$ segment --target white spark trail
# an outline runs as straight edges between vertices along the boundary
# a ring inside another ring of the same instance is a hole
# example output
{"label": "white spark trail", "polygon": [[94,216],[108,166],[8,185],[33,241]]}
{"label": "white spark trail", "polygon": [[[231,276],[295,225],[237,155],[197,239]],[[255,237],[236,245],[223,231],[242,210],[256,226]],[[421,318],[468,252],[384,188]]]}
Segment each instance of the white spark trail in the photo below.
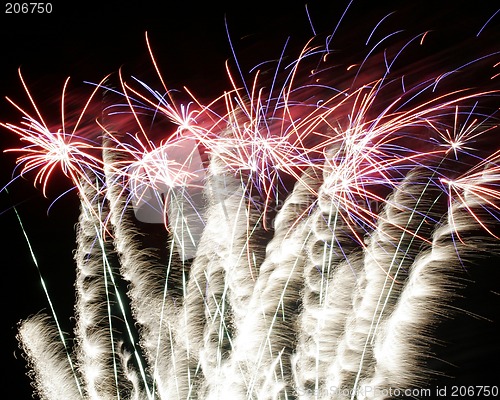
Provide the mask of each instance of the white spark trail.
{"label": "white spark trail", "polygon": [[[336,204],[325,191],[323,184],[319,189],[314,209],[309,218],[311,231],[306,243],[307,253],[306,265],[303,272],[304,286],[302,297],[302,310],[298,319],[298,340],[297,351],[294,357],[294,376],[299,393],[305,398],[317,398],[325,389],[328,365],[335,356],[339,338],[343,331],[347,315],[352,308],[352,298],[356,290],[356,280],[360,271],[360,255],[353,257],[352,253],[359,249],[359,245],[344,222],[342,215]],[[328,170],[323,173],[328,176]]]}
{"label": "white spark trail", "polygon": [[266,236],[263,229],[263,216],[251,196],[251,190],[244,181],[244,177],[238,179],[225,171],[224,165],[218,157],[212,157],[207,182],[207,197],[210,205],[207,214],[207,223],[200,247],[199,253],[209,257],[213,254],[206,267],[205,274],[207,281],[205,296],[205,313],[206,323],[203,334],[203,348],[200,353],[200,362],[205,378],[198,391],[198,398],[219,397],[224,395],[223,372],[228,363],[227,358],[231,351],[232,338],[240,332],[244,319],[249,311],[250,300],[264,255]]}
{"label": "white spark trail", "polygon": [[305,173],[297,183],[276,216],[274,236],[266,247],[266,257],[261,266],[250,301],[247,315],[237,332],[223,381],[224,389],[219,392],[236,399],[258,398],[263,399],[285,398],[294,394],[291,376],[291,355],[294,347],[296,314],[300,305],[300,293],[302,285],[302,272],[305,256],[304,245],[308,235],[307,213],[314,200],[314,196],[310,189],[318,186],[317,177]]}
{"label": "white spark trail", "polygon": [[37,394],[41,400],[52,400],[83,399],[83,395],[79,386],[75,380],[74,372],[68,362],[67,351],[61,340],[59,332],[55,327],[51,318],[47,315],[39,314],[31,317],[21,323],[19,328],[18,339],[27,358],[29,367],[33,370],[29,374],[33,380]]}
{"label": "white spark trail", "polygon": [[[115,329],[112,316],[108,285],[109,281],[109,273],[105,260],[107,256],[104,245],[96,234],[96,226],[99,231],[102,218],[107,215],[101,198],[96,198],[96,192],[90,185],[83,183],[86,199],[95,199],[92,203],[82,202],[80,216],[77,231],[77,249],[75,253],[75,259],[77,268],[76,281],[76,300],[75,315],[78,322],[75,329],[77,366],[83,376],[86,390],[89,399],[120,399],[118,363],[118,358],[113,330]],[[94,209],[88,210],[88,204],[92,204]]]}
{"label": "white spark trail", "polygon": [[[392,313],[379,327],[379,332],[374,341],[373,353],[377,366],[372,377],[366,377],[359,386],[361,390],[367,387],[375,388],[384,387],[400,388],[425,387],[428,371],[419,367],[425,364],[425,357],[429,357],[427,349],[433,341],[432,328],[438,321],[457,313],[452,307],[452,301],[458,294],[466,279],[464,265],[477,258],[480,254],[486,255],[491,252],[498,252],[498,242],[493,237],[480,234],[481,227],[471,214],[470,209],[481,209],[482,204],[477,198],[464,195],[464,202],[452,204],[447,214],[432,235],[432,246],[419,253],[410,269],[409,275]],[[370,398],[383,399],[380,391],[362,392],[360,398]],[[457,240],[458,236],[467,238],[465,242]]]}
{"label": "white spark trail", "polygon": [[431,229],[436,213],[434,209],[439,192],[432,186],[425,171],[416,170],[409,173],[386,201],[384,209],[379,214],[377,227],[365,240],[363,260],[363,269],[359,275],[358,289],[353,300],[353,309],[346,322],[346,327],[337,349],[337,357],[328,370],[328,386],[352,392],[355,397],[359,380],[374,373],[376,367],[373,355],[373,339],[379,334],[377,325],[391,313],[395,303],[400,294],[409,269],[417,253],[430,241]]}
{"label": "white spark trail", "polygon": [[[167,295],[167,266],[163,265],[157,251],[143,246],[141,240],[141,234],[135,223],[135,219],[127,198],[122,179],[112,166],[117,161],[117,157],[109,146],[113,143],[105,138],[103,157],[106,166],[105,171],[107,186],[106,195],[109,202],[110,212],[109,220],[113,229],[114,246],[119,258],[121,275],[130,283],[128,292],[133,315],[140,328],[141,346],[144,350],[145,356],[148,362],[160,399],[168,398],[167,382],[169,381],[168,369],[171,357],[171,340],[172,320],[175,310],[172,298]],[[135,355],[143,376],[143,380],[146,381],[145,372],[141,367],[142,363],[137,354]],[[154,392],[150,392],[149,397],[154,398]]]}

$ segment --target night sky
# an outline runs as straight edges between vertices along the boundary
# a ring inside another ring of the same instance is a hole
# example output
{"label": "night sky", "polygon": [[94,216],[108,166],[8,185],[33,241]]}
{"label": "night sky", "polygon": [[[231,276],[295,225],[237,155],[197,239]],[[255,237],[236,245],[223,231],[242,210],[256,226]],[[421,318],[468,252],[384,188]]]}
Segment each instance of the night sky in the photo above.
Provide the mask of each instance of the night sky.
{"label": "night sky", "polygon": [[[231,3],[172,1],[161,7],[150,1],[134,2],[109,2],[105,5],[94,5],[90,2],[54,4],[52,13],[47,15],[7,15],[3,7],[0,16],[0,122],[17,122],[19,114],[4,100],[5,95],[28,109],[29,103],[16,72],[19,66],[43,114],[58,116],[54,101],[59,96],[65,79],[70,76],[70,88],[86,88],[84,81],[99,82],[106,74],[116,74],[120,67],[129,75],[151,77],[149,83],[161,88],[154,74],[145,41],[145,32],[148,32],[157,62],[168,85],[180,88],[185,85],[202,99],[211,99],[230,87],[224,64],[232,55],[228,32],[244,71],[261,62],[278,57],[287,37],[291,37],[290,46],[291,54],[295,54],[313,34],[304,3],[292,2],[280,7],[276,2],[236,2]],[[15,339],[19,320],[41,311],[50,312],[40,279],[13,208],[17,208],[63,328],[70,333],[73,328],[74,280],[73,251],[75,247],[75,226],[78,216],[78,201],[74,190],[57,198],[71,188],[63,176],[56,174],[50,185],[47,198],[26,179],[18,179],[0,194],[0,222],[2,230],[0,267],[3,273],[1,281],[4,316],[2,320],[2,339],[3,387],[10,391],[12,399],[30,399],[32,393],[23,358]],[[362,1],[355,1],[349,9],[336,34],[344,44],[352,40],[352,51],[366,52],[361,39],[369,33],[374,24],[390,11],[400,10],[402,16],[393,20],[394,28],[418,32],[428,28],[438,30],[431,43],[452,65],[464,55],[459,52],[462,38],[471,49],[470,39],[496,10],[494,5],[477,7],[487,1],[438,1],[419,2],[418,10],[407,9],[404,1],[393,1],[390,5],[365,7]],[[308,1],[308,10],[317,34],[327,34],[333,32],[349,1]],[[454,350],[462,352],[466,364],[483,362],[483,358],[474,355],[476,344],[483,342],[480,337],[465,337]],[[0,187],[4,187],[14,175],[15,154],[0,154]],[[499,43],[500,13],[487,27],[483,36],[488,36],[487,43]],[[0,128],[0,150],[17,144],[14,135]],[[489,317],[500,316],[498,309],[486,312]],[[480,277],[486,281],[499,279],[498,272],[490,277]],[[498,323],[486,328],[498,334]],[[500,354],[498,345],[489,352]],[[498,299],[489,305],[499,306]]]}

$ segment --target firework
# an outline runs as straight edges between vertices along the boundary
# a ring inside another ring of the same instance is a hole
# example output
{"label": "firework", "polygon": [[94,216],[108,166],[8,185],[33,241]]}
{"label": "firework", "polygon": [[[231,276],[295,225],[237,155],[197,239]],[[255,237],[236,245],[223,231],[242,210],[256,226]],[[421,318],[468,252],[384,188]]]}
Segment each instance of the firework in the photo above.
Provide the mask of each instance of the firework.
{"label": "firework", "polygon": [[[44,118],[21,73],[21,81],[34,114],[8,100],[22,115],[21,123],[1,123],[25,145],[6,150],[18,153],[19,177],[34,174],[35,185],[41,185],[44,195],[57,167],[69,179],[81,202],[77,231],[74,344],[68,344],[55,316],[37,315],[21,322],[18,338],[32,368],[36,393],[42,399],[355,399],[400,397],[413,389],[429,387],[433,383],[432,357],[436,331],[446,320],[462,312],[456,304],[479,257],[490,258],[500,247],[498,228],[500,213],[499,151],[490,145],[498,129],[497,52],[491,51],[430,75],[399,66],[406,53],[429,42],[429,30],[403,41],[391,42],[403,32],[379,33],[393,14],[388,14],[371,29],[363,56],[341,68],[334,52],[339,26],[325,38],[315,34],[290,62],[284,49],[272,68],[256,67],[246,76],[236,58],[234,67],[225,64],[230,87],[206,103],[186,87],[182,92],[168,89],[146,34],[146,44],[161,88],[156,90],[141,78],[126,78],[123,69],[96,84],[73,124],[67,124],[65,81],[61,102],[61,123],[55,128]],[[488,84],[470,85],[450,78],[487,70]],[[100,94],[99,114],[85,119]],[[477,30],[481,36],[495,14]]]}

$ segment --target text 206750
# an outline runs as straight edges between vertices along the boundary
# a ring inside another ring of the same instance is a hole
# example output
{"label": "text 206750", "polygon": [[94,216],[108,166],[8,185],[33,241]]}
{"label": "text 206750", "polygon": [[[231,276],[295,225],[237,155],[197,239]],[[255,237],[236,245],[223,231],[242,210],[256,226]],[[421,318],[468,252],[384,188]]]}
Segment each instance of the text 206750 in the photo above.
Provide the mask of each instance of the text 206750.
{"label": "text 206750", "polygon": [[13,3],[7,2],[9,3],[5,3],[5,14],[48,14],[52,13],[53,9],[52,3],[40,3],[36,2],[24,3]]}

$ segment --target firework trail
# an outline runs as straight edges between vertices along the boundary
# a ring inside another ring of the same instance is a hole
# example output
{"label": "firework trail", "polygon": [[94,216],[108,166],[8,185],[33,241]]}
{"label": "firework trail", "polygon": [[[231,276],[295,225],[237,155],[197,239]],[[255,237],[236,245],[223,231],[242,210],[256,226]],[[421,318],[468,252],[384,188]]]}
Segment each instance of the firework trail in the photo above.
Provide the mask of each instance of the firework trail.
{"label": "firework trail", "polygon": [[249,302],[247,314],[237,328],[229,363],[229,371],[220,382],[224,387],[212,397],[219,399],[222,393],[230,393],[233,398],[273,398],[291,393],[291,372],[290,357],[293,350],[295,316],[299,303],[302,284],[302,271],[304,264],[304,237],[307,237],[307,213],[313,199],[309,188],[317,186],[317,176],[305,174],[287,198],[275,219],[274,236],[267,246],[265,259],[260,267]]}
{"label": "firework trail", "polygon": [[[49,316],[40,314],[27,319],[20,325],[18,337],[29,360],[33,378],[37,389],[37,394],[41,400],[50,399],[59,400],[71,398],[73,399],[84,398],[78,382],[75,379],[74,371],[69,367],[66,349],[60,339],[58,330],[54,328],[53,322]],[[55,375],[59,378],[56,380],[52,379]]]}
{"label": "firework trail", "polygon": [[[113,242],[120,261],[120,273],[126,281],[130,282],[128,294],[134,318],[140,328],[141,344],[152,373],[159,392],[164,393],[166,382],[171,350],[171,321],[173,309],[172,298],[166,284],[168,279],[175,280],[175,276],[178,272],[172,267],[173,274],[169,277],[169,272],[161,261],[158,250],[145,247],[141,238],[142,234],[138,230],[134,223],[133,211],[128,203],[121,184],[112,184],[107,186],[106,197],[109,201],[110,215],[110,222],[112,227]],[[107,182],[115,183],[124,177],[115,175],[113,166],[116,160],[116,156],[109,148],[109,138],[104,137],[104,142],[103,158],[106,164],[105,173]]]}
{"label": "firework trail", "polygon": [[[207,234],[214,228],[213,235],[203,235],[202,241],[216,256],[204,267],[207,280],[207,285],[203,295],[205,299],[205,317],[207,322],[203,334],[204,349],[200,351],[200,361],[205,377],[203,385],[200,389],[199,396],[205,398],[213,385],[224,377],[221,370],[231,352],[232,340],[239,332],[251,306],[250,301],[261,264],[264,259],[264,249],[262,245],[266,240],[266,235],[263,229],[262,216],[254,202],[245,195],[244,181],[224,172],[223,164],[215,157],[211,161],[207,183],[210,191],[209,200],[210,207],[207,213]],[[220,376],[215,379],[206,379],[212,376]],[[219,223],[225,221],[224,225]]]}
{"label": "firework trail", "polygon": [[[78,322],[75,333],[77,339],[76,350],[78,361],[78,367],[83,378],[88,397],[92,399],[101,399],[113,398],[122,389],[118,387],[119,382],[113,381],[113,377],[118,376],[117,369],[116,347],[117,343],[113,337],[114,323],[112,319],[110,309],[113,302],[109,297],[110,292],[108,288],[110,284],[109,272],[106,267],[109,263],[108,259],[112,253],[111,248],[103,243],[99,229],[99,223],[103,218],[96,219],[92,217],[92,211],[82,208],[77,231],[77,250],[75,254],[75,260],[77,267],[76,283],[75,287],[77,296],[75,311],[75,315]],[[102,199],[94,199],[93,203],[95,212],[102,217],[106,217],[106,211],[103,207]],[[108,307],[103,307],[104,303]],[[86,193],[90,192],[87,188]]]}
{"label": "firework trail", "polygon": [[[426,354],[425,350],[432,342],[428,327],[432,321],[441,318],[446,318],[451,309],[453,298],[458,295],[460,287],[466,285],[467,277],[463,269],[464,263],[472,263],[478,255],[477,240],[481,241],[480,255],[485,256],[488,252],[498,252],[498,242],[491,237],[485,237],[477,232],[481,230],[481,226],[469,211],[469,207],[481,210],[481,203],[467,196],[464,203],[453,203],[448,212],[432,234],[432,245],[428,246],[415,257],[400,295],[390,316],[381,322],[380,333],[372,340],[373,352],[377,367],[372,377],[365,377],[359,387],[417,387],[425,385],[427,371],[416,368],[408,368],[409,365],[417,365]],[[457,236],[464,236],[469,232],[467,242],[457,242]],[[367,398],[386,398],[379,394],[369,394]]]}
{"label": "firework trail", "polygon": [[433,222],[425,223],[425,219],[433,220],[435,212],[431,208],[436,206],[436,199],[439,194],[425,175],[421,178],[418,173],[410,172],[395,191],[393,196],[389,197],[380,216],[379,224],[367,241],[363,256],[363,268],[358,273],[358,286],[353,299],[353,309],[346,321],[346,326],[337,348],[335,361],[328,369],[329,384],[339,388],[357,391],[357,381],[365,375],[371,375],[379,365],[374,362],[372,343],[374,337],[378,337],[378,326],[392,311],[394,304],[399,297],[412,261],[417,253],[423,249],[428,240]]}
{"label": "firework trail", "polygon": [[[339,399],[392,398],[391,389],[404,390],[430,385],[436,372],[429,367],[437,327],[460,312],[453,303],[469,283],[466,275],[480,257],[487,259],[499,250],[499,150],[488,145],[498,131],[498,92],[495,88],[499,53],[492,52],[422,79],[395,67],[408,47],[426,44],[428,30],[395,47],[388,44],[400,31],[385,36],[338,77],[333,56],[334,36],[317,46],[318,36],[310,40],[291,64],[282,53],[268,81],[260,70],[247,80],[237,63],[239,78],[226,65],[231,88],[206,104],[186,89],[187,103],[181,101],[168,89],[152,56],[163,93],[136,78],[127,81],[121,70],[115,83],[110,75],[97,84],[70,130],[67,121],[64,83],[59,127],[46,122],[21,74],[20,78],[34,114],[9,101],[22,115],[21,124],[1,123],[2,127],[18,136],[24,146],[7,150],[18,152],[19,177],[34,174],[35,185],[41,185],[44,193],[58,167],[80,195],[80,217],[77,228],[74,345],[67,345],[59,326],[49,316],[38,314],[20,323],[18,338],[27,357],[37,395],[42,399]],[[451,76],[476,70],[489,73],[489,86],[448,88]],[[82,121],[102,89],[102,106],[88,127]],[[375,26],[366,43],[374,40],[390,13]]]}

